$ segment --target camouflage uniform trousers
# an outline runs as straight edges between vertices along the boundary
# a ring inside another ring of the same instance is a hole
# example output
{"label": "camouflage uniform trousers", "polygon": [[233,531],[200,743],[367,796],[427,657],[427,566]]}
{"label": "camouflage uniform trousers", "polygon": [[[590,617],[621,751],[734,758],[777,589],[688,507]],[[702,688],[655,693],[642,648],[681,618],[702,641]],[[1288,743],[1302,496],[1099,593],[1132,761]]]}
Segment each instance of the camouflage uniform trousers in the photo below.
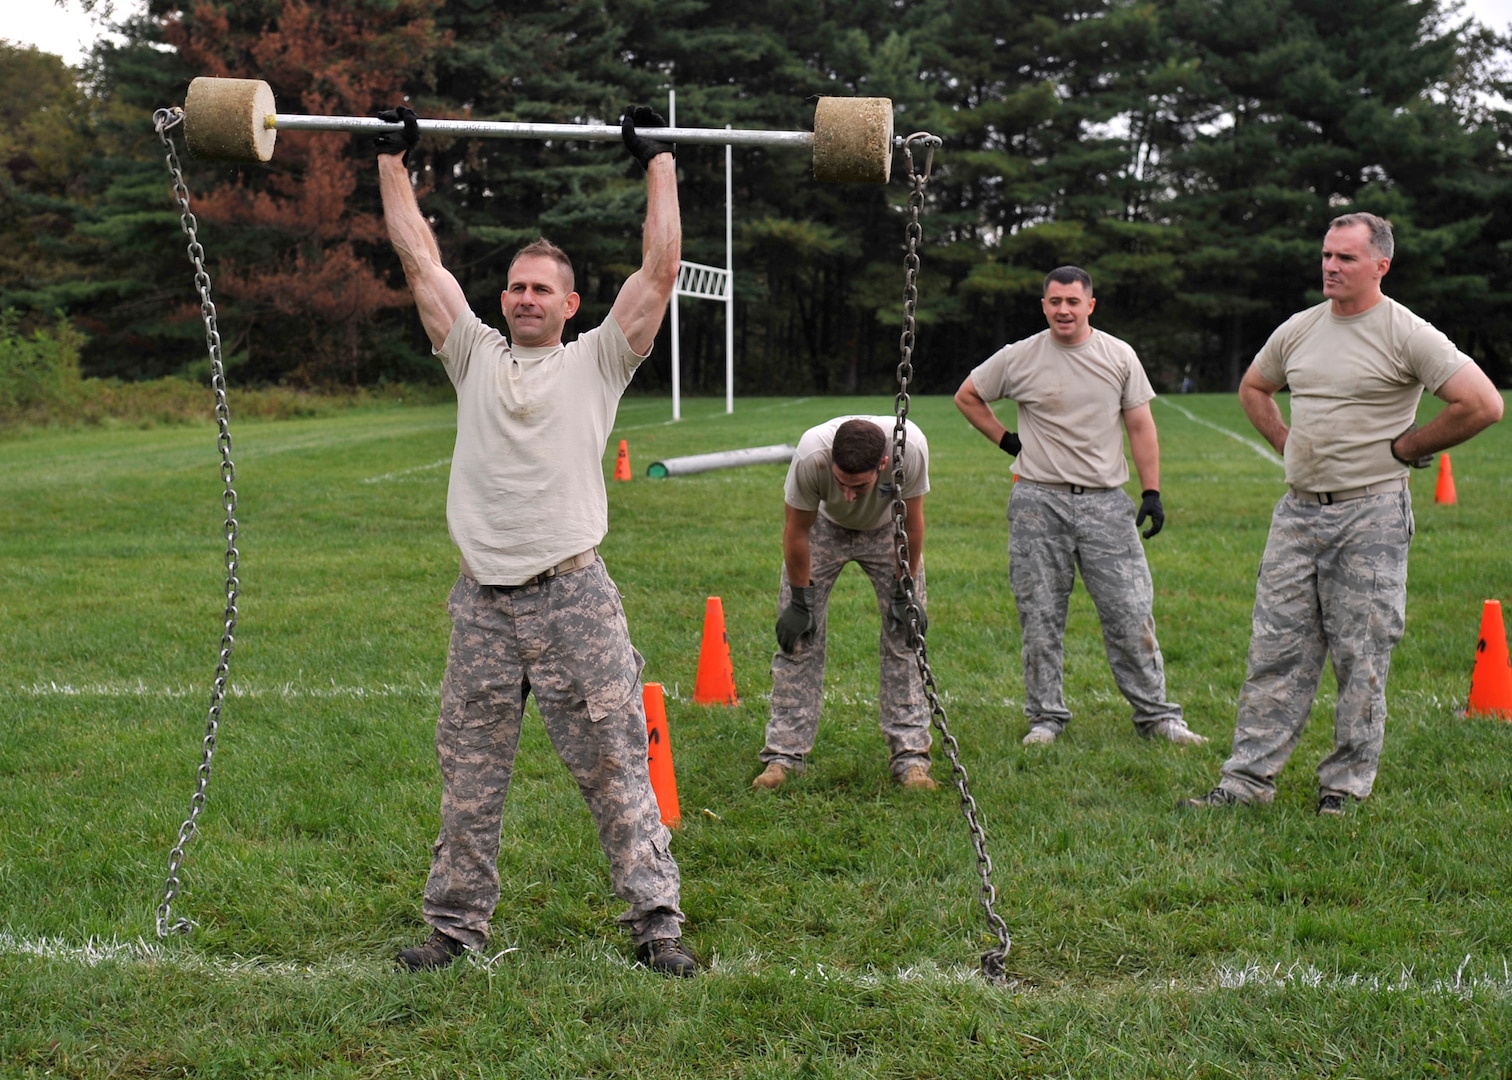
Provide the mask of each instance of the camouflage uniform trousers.
{"label": "camouflage uniform trousers", "polygon": [[498,868],[502,811],[519,742],[526,697],[534,692],[547,734],[584,795],[610,866],[613,891],[632,906],[620,919],[638,944],[653,938],[680,936],[679,876],[648,774],[648,739],[639,676],[644,661],[631,644],[618,592],[600,559],[585,568],[516,589],[494,589],[461,575],[447,601],[453,624],[435,743],[443,779],[440,833],[433,850],[423,909],[426,921],[475,949],[483,948],[500,891]]}
{"label": "camouflage uniform trousers", "polygon": [[[893,523],[864,532],[842,528],[821,515],[810,530],[811,581],[816,628],[810,641],[799,643],[792,653],[776,652],[772,662],[773,691],[765,747],[759,756],[763,763],[777,762],[796,772],[802,772],[816,739],[821,710],[827,635],[827,601],[842,568],[853,561],[867,573],[877,597],[882,626],[879,638],[880,685],[879,689],[880,729],[890,749],[890,770],[899,778],[913,765],[930,766],[930,714],[915,656],[904,627],[890,627],[887,614],[896,577],[897,560]],[[785,565],[781,575],[778,610],[787,607],[792,595]],[[915,596],[922,606],[927,600],[923,563],[914,581]]]}
{"label": "camouflage uniform trousers", "polygon": [[1026,481],[1015,484],[1008,504],[1010,581],[1019,613],[1025,695],[1024,712],[1032,725],[1045,725],[1059,734],[1072,719],[1063,699],[1063,644],[1069,603],[1077,568],[1099,615],[1106,654],[1118,689],[1134,708],[1132,720],[1143,735],[1164,719],[1182,720],[1182,707],[1165,699],[1166,683],[1162,656],[1155,633],[1152,580],[1136,526],[1133,502],[1121,488],[1091,490],[1078,494]]}
{"label": "camouflage uniform trousers", "polygon": [[1366,798],[1371,792],[1384,739],[1386,712],[1385,690],[1391,653],[1404,632],[1408,550],[1414,527],[1410,496],[1405,490],[1323,505],[1287,493],[1276,506],[1258,577],[1246,680],[1241,692],[1231,755],[1222,767],[1221,786],[1247,801],[1271,802],[1276,778],[1296,747],[1313,705],[1326,658],[1331,658],[1338,686],[1334,718],[1334,749],[1317,768],[1320,793]]}

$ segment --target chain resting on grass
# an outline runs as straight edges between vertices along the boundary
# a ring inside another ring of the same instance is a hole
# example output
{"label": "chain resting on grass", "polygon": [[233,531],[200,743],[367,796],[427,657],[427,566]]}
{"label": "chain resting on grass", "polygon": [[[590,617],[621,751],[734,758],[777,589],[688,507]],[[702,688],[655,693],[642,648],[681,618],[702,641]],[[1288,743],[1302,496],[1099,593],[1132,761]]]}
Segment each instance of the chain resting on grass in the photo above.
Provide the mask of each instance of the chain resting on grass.
{"label": "chain resting on grass", "polygon": [[154,114],[154,127],[165,149],[175,197],[181,209],[181,225],[189,240],[187,251],[194,268],[211,365],[223,489],[226,580],[224,626],[213,683],[196,789],[191,799],[189,815],[181,826],[170,856],[164,898],[157,908],[156,927],[158,938],[188,933],[195,924],[184,917],[172,921],[172,903],[178,892],[185,849],[198,832],[197,820],[205,804],[234,641],[237,615],[239,553],[237,548],[238,526],[235,516],[237,501],[224,367],[209,274],[204,267],[204,252],[197,238],[197,226],[170,131],[184,119],[181,108],[159,109]]}
{"label": "chain resting on grass", "polygon": [[[904,313],[897,373],[899,390],[896,396],[892,452],[894,496],[892,507],[894,534],[901,584],[906,595],[909,638],[934,720],[950,763],[975,851],[981,883],[980,899],[990,928],[999,944],[981,955],[981,974],[996,986],[1006,984],[1006,962],[1011,943],[1005,922],[995,911],[996,891],[991,879],[992,862],[986,848],[986,835],[978,816],[976,803],[969,791],[969,775],[960,760],[959,744],[950,731],[930,667],[910,563],[905,518],[903,456],[906,443],[906,423],[909,407],[908,385],[913,376],[912,355],[915,338],[915,313],[917,302],[918,247],[922,239],[920,216],[935,150],[943,140],[927,133],[917,133],[904,140],[903,148],[912,187],[905,259]],[[912,147],[917,141],[926,149],[922,169],[915,171]]]}

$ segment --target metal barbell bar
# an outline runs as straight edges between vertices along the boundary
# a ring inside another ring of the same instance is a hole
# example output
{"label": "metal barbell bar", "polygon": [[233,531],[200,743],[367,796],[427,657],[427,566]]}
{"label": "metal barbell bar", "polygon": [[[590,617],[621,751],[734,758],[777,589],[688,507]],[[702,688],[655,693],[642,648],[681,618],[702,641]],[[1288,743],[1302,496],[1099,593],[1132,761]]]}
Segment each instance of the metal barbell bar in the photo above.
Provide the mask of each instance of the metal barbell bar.
{"label": "metal barbell bar", "polygon": [[[815,179],[827,182],[886,183],[890,176],[893,147],[893,119],[891,99],[820,97],[815,108],[814,132],[687,128],[657,128],[656,137],[680,143],[810,149]],[[191,152],[200,159],[250,163],[270,161],[278,131],[340,131],[373,135],[401,131],[403,126],[368,117],[328,117],[277,113],[271,87],[261,80],[200,77],[192,80],[184,104],[185,138]],[[581,141],[619,141],[622,132],[619,126],[418,119],[420,130],[448,136]]]}

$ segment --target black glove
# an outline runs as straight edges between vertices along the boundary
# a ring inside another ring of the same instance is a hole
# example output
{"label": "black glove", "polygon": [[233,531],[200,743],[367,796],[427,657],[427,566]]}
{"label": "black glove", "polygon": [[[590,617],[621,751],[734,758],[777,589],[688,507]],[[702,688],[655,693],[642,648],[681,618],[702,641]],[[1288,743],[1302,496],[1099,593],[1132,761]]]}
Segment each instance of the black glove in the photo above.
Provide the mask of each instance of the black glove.
{"label": "black glove", "polygon": [[791,587],[790,605],[780,611],[776,625],[776,635],[781,651],[790,654],[803,639],[811,637],[817,626],[816,620],[811,610],[813,586]]}
{"label": "black glove", "polygon": [[[906,627],[909,621],[908,610],[908,598],[901,579],[896,579],[894,585],[888,611],[889,630],[894,631],[900,627]],[[921,636],[926,635],[928,622],[923,600],[915,593],[915,599],[918,609],[918,631]]]}
{"label": "black glove", "polygon": [[1418,425],[1414,424],[1390,441],[1389,447],[1392,457],[1404,466],[1415,469],[1424,469],[1430,467],[1434,459],[1434,454],[1429,454],[1410,460],[1399,457],[1395,449],[1395,443],[1416,429]]}
{"label": "black glove", "polygon": [[1136,528],[1149,518],[1151,523],[1150,528],[1141,534],[1148,540],[1162,530],[1165,516],[1159,490],[1150,489],[1142,492],[1142,501],[1136,519]]}
{"label": "black glove", "polygon": [[645,137],[637,132],[637,127],[646,128],[667,127],[667,120],[654,109],[648,106],[634,106],[622,116],[622,138],[628,152],[646,169],[653,158],[662,153],[671,153],[675,158],[675,144]]}
{"label": "black glove", "polygon": [[407,166],[409,154],[419,143],[419,131],[417,117],[413,110],[406,106],[401,105],[393,109],[384,110],[375,114],[378,119],[387,123],[402,123],[405,129],[400,133],[382,133],[374,136],[372,142],[375,153],[380,155],[403,154],[403,161]]}
{"label": "black glove", "polygon": [[1023,445],[1018,435],[1014,432],[1007,430],[998,442],[1000,448],[1011,456],[1018,457]]}

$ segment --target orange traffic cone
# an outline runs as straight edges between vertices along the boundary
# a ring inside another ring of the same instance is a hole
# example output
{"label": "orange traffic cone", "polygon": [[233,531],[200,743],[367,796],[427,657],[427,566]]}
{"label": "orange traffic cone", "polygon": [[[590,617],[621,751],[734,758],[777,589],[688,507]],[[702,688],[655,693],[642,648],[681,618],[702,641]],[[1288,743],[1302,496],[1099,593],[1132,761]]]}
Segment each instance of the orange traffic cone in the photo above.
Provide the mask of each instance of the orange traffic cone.
{"label": "orange traffic cone", "polygon": [[734,682],[732,661],[720,597],[708,597],[706,604],[706,611],[693,701],[697,704],[705,705],[714,704],[735,705],[739,704]]}
{"label": "orange traffic cone", "polygon": [[1440,457],[1440,464],[1435,495],[1435,502],[1439,504],[1452,505],[1456,503],[1456,494],[1449,454],[1444,452]]}
{"label": "orange traffic cone", "polygon": [[649,776],[658,805],[662,822],[669,827],[676,828],[680,823],[680,810],[662,684],[653,682],[643,686],[643,700],[647,723]]}
{"label": "orange traffic cone", "polygon": [[1472,676],[1466,715],[1492,716],[1512,722],[1512,661],[1510,661],[1500,601],[1485,601],[1476,658]]}
{"label": "orange traffic cone", "polygon": [[619,445],[614,476],[616,481],[630,481],[632,477],[627,440],[621,439]]}

